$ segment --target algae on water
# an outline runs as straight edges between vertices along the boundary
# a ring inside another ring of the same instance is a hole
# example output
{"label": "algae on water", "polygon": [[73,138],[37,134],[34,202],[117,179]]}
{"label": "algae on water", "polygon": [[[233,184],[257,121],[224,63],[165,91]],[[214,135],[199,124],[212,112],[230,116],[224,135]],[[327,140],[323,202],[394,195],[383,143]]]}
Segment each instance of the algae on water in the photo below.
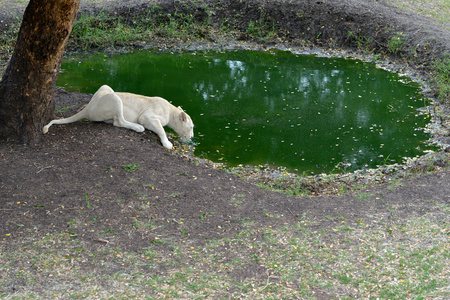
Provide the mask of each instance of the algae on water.
{"label": "algae on water", "polygon": [[194,120],[196,153],[214,161],[235,165],[240,164],[282,166],[294,172],[329,172],[338,168],[349,170],[375,167],[379,165],[400,162],[406,157],[416,157],[429,148],[424,142],[430,137],[421,130],[428,121],[428,115],[418,115],[416,109],[424,106],[424,97],[413,82],[396,74],[375,68],[374,64],[355,60],[318,57],[307,55],[295,55],[290,52],[274,51],[191,52],[177,53],[140,51],[132,54],[117,55],[110,57],[103,54],[92,56],[88,59],[70,58],[64,62],[58,84],[69,90],[94,93],[102,84],[108,84],[116,91],[126,91],[151,96],[161,96],[184,108]]}

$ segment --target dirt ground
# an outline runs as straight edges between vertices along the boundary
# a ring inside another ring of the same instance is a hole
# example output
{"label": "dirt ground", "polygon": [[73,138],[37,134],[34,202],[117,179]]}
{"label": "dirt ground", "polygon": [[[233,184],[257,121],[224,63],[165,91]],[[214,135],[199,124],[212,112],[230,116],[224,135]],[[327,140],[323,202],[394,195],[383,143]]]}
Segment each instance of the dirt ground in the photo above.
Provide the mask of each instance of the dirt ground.
{"label": "dirt ground", "polygon": [[[231,236],[242,229],[242,219],[248,218],[263,226],[268,221],[267,214],[279,214],[278,224],[293,223],[306,213],[325,228],[341,221],[328,216],[341,216],[350,222],[383,218],[389,221],[392,206],[397,207],[396,218],[400,219],[427,214],[440,213],[439,208],[431,203],[450,205],[450,173],[446,168],[430,174],[420,174],[411,178],[340,195],[305,197],[294,197],[262,189],[234,175],[196,162],[188,156],[164,149],[155,135],[149,132],[139,133],[101,123],[79,122],[73,124],[53,126],[40,144],[33,147],[4,143],[0,143],[0,248],[17,247],[19,241],[31,236],[43,237],[48,234],[70,230],[70,221],[76,219],[82,226],[77,227],[76,236],[95,249],[105,246],[97,232],[114,231],[114,246],[129,251],[139,251],[148,245],[149,239],[169,237],[176,240],[189,239],[194,246],[203,244],[208,239]],[[312,41],[310,45],[341,48],[357,48],[357,42],[344,33],[351,31],[373,38],[374,47],[382,49],[390,38],[383,28],[390,27],[393,31],[408,34],[408,44],[402,49],[410,58],[403,60],[426,80],[430,64],[444,51],[450,49],[450,35],[443,25],[408,11],[401,11],[388,5],[383,1],[356,1],[350,0],[310,1],[266,1],[264,10],[285,32],[286,43],[297,43],[301,39]],[[249,17],[260,13],[257,7],[262,1],[205,1],[218,6],[216,17],[238,13]],[[61,106],[75,106],[62,115],[69,116],[90,99],[90,95],[71,93],[59,90],[56,94],[56,101]],[[115,1],[107,4],[118,13],[145,8],[144,1]],[[132,224],[138,220],[152,220],[157,228],[146,234],[132,230]],[[15,4],[1,0],[2,11],[12,11]],[[81,10],[95,10],[95,3],[90,5],[83,3]],[[357,196],[365,192],[372,201],[363,201]],[[169,10],[172,1],[162,1],[161,5]],[[13,292],[14,286],[7,286],[3,292]],[[247,26],[242,18],[242,29]],[[274,227],[274,220],[270,218],[270,224]],[[180,232],[180,222],[184,224]]]}

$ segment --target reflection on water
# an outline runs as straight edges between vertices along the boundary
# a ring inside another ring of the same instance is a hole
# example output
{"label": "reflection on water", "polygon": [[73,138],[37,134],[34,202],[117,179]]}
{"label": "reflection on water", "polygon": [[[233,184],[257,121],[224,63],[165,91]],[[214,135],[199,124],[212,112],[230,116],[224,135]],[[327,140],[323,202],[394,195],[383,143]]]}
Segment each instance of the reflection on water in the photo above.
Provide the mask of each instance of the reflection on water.
{"label": "reflection on water", "polygon": [[179,54],[140,52],[132,54],[112,56],[98,55],[88,59],[72,58],[64,62],[58,84],[69,90],[94,93],[101,84],[108,84],[116,91],[127,91],[152,96],[157,95],[173,101],[177,105],[182,105],[194,120],[196,133],[196,155],[202,154],[215,161],[222,161],[231,165],[242,164],[283,166],[299,172],[326,172],[334,169],[337,165],[346,166],[350,169],[370,167],[385,163],[401,162],[403,157],[411,157],[422,154],[427,147],[422,142],[428,138],[420,129],[426,122],[427,116],[416,116],[416,108],[424,106],[423,98],[413,83],[405,83],[405,78],[400,79],[398,75],[375,69],[372,64],[350,60],[309,56],[297,56],[287,52],[259,52],[241,51],[222,53],[189,53]]}

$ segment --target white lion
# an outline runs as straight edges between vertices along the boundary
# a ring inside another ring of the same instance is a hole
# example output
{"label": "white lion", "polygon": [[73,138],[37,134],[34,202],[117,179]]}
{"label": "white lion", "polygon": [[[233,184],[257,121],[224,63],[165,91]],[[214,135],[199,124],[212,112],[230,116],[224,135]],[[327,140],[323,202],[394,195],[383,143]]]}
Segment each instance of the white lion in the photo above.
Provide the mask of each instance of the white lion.
{"label": "white lion", "polygon": [[176,107],[163,98],[157,97],[148,97],[130,93],[114,92],[108,85],[103,85],[99,89],[93,96],[91,100],[83,110],[68,118],[52,120],[48,125],[44,126],[43,133],[47,133],[50,126],[54,124],[65,124],[75,122],[82,119],[87,119],[91,121],[102,121],[118,127],[123,127],[131,129],[137,132],[142,132],[146,129],[150,130],[158,135],[163,146],[168,149],[172,149],[173,145],[168,139],[163,127],[167,125],[173,129],[180,137],[182,141],[186,141],[192,138],[194,134],[193,129],[194,125],[190,117],[180,107]]}

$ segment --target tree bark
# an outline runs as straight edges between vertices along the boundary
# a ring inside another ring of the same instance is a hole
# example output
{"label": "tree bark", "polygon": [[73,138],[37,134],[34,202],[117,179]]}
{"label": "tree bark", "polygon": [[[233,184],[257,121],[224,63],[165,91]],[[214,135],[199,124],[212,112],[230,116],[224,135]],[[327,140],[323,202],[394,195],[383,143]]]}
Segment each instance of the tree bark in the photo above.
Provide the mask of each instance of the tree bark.
{"label": "tree bark", "polygon": [[80,4],[80,0],[31,0],[26,8],[15,48],[8,66],[0,83],[0,139],[29,144],[38,143],[42,135],[42,128],[47,121],[54,116],[54,93],[64,51],[69,36]]}

